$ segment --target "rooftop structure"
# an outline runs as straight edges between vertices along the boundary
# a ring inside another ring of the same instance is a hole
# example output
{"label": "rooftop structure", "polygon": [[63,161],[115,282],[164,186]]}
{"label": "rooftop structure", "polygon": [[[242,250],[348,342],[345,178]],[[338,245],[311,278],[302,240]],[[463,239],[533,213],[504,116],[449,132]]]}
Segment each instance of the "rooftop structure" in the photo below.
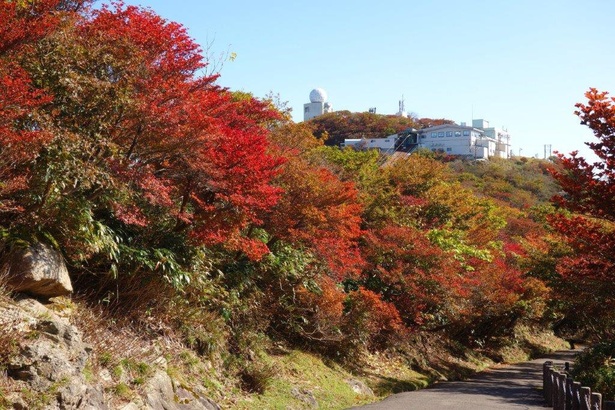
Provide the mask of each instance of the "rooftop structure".
{"label": "rooftop structure", "polygon": [[327,94],[325,90],[321,88],[316,88],[311,91],[309,97],[311,102],[304,104],[304,121],[308,120],[326,113],[332,112],[331,104],[327,100]]}

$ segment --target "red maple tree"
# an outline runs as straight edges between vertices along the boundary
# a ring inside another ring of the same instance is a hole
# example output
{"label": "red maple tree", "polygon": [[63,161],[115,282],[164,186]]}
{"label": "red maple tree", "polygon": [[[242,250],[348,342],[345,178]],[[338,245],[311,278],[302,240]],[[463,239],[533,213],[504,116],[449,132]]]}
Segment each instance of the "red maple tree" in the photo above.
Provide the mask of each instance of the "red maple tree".
{"label": "red maple tree", "polygon": [[604,320],[615,305],[615,268],[615,99],[606,92],[601,92],[593,88],[585,94],[589,102],[576,104],[576,113],[584,124],[591,128],[598,141],[585,143],[599,159],[592,164],[575,152],[568,157],[558,153],[561,168],[551,170],[553,175],[561,185],[564,193],[554,198],[555,203],[575,213],[570,216],[560,213],[550,218],[551,225],[563,236],[574,252],[559,263],[558,270],[567,283],[566,291],[569,302],[576,306],[575,313],[584,314],[586,319]]}

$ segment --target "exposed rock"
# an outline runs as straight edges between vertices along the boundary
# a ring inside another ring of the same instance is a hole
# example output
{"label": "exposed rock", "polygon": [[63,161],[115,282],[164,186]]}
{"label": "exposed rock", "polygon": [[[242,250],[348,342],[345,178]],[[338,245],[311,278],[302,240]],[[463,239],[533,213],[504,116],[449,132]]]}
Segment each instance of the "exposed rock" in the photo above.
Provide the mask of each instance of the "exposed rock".
{"label": "exposed rock", "polygon": [[354,379],[348,379],[350,380],[345,380],[355,393],[364,395],[369,396],[374,396],[374,393],[372,389],[364,383],[358,380]]}
{"label": "exposed rock", "polygon": [[213,402],[195,392],[180,386],[174,386],[173,382],[166,372],[158,370],[145,386],[146,396],[146,409],[150,410],[220,410],[219,406]]}
{"label": "exposed rock", "polygon": [[317,401],[314,396],[312,392],[306,389],[300,389],[294,386],[291,390],[291,394],[296,398],[306,403],[312,408],[317,409],[319,406]]}
{"label": "exposed rock", "polygon": [[136,404],[132,402],[122,407],[121,408],[120,410],[140,410],[140,407]]}
{"label": "exposed rock", "polygon": [[[17,353],[10,356],[7,364],[7,375],[26,390],[31,392],[31,397],[37,400],[36,406],[51,410],[60,409],[66,410],[87,409],[108,409],[101,386],[90,386],[86,381],[83,372],[89,356],[89,348],[83,343],[81,332],[65,319],[60,317],[40,303],[31,299],[23,299],[0,306],[0,326],[5,331],[13,331],[20,346]],[[8,395],[14,408],[29,408],[29,400],[14,393]]]}
{"label": "exposed rock", "polygon": [[73,290],[66,266],[61,254],[43,243],[36,243],[27,248],[18,250],[9,255],[0,269],[0,273],[8,278],[8,288],[16,292],[21,292],[36,296],[48,298],[70,294]]}
{"label": "exposed rock", "polygon": [[91,381],[92,373],[90,368],[90,379],[86,380],[84,373],[92,350],[82,339],[82,333],[65,318],[60,316],[38,301],[23,296],[17,300],[0,300],[0,337],[14,341],[16,346],[15,351],[7,355],[6,374],[14,386],[10,391],[3,391],[6,400],[13,409],[42,408],[52,410],[103,410],[111,408],[120,408],[127,410],[219,410],[219,406],[205,397],[201,392],[186,386],[181,386],[174,383],[166,372],[167,364],[166,359],[161,356],[151,364],[157,369],[143,387],[143,397],[137,396],[131,402],[120,407],[113,400],[118,398],[105,396],[105,389],[119,382],[130,383],[128,379],[116,378],[106,369],[98,369],[96,380]]}
{"label": "exposed rock", "polygon": [[99,378],[100,378],[102,382],[109,384],[113,382],[113,379],[108,369],[102,369],[99,373]]}

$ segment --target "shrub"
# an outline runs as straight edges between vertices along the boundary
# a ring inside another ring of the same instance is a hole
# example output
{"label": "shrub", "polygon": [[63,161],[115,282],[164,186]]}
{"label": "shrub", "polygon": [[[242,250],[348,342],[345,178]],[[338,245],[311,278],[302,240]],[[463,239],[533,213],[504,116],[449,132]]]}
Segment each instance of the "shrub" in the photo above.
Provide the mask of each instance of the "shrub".
{"label": "shrub", "polygon": [[398,311],[393,304],[383,301],[380,296],[376,293],[361,287],[350,294],[346,302],[346,307],[347,311],[345,332],[350,341],[358,342],[364,344],[369,348],[374,349],[381,349],[390,346],[405,329]]}
{"label": "shrub", "polygon": [[598,344],[578,355],[572,370],[573,377],[584,386],[589,386],[592,390],[602,394],[604,400],[615,400],[615,341],[607,341]]}

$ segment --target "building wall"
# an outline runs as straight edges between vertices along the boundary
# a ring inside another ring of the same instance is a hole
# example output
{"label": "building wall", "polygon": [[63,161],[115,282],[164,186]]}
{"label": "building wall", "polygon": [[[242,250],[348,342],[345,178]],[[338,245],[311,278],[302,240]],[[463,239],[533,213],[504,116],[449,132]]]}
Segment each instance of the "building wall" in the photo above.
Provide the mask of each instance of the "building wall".
{"label": "building wall", "polygon": [[477,120],[473,120],[473,125],[478,128],[481,128],[486,136],[496,141],[496,147],[493,156],[501,158],[510,158],[510,134],[505,130],[493,127],[489,127],[489,122],[482,119]]}
{"label": "building wall", "polygon": [[322,115],[324,112],[324,103],[322,102],[318,102],[314,103],[308,103],[304,104],[304,121],[306,121],[312,118]]}
{"label": "building wall", "polygon": [[[484,140],[484,135],[482,131],[472,127],[451,124],[432,127],[422,130],[421,135],[421,143],[422,147],[435,151],[441,151],[450,155],[457,155],[470,157],[483,158],[485,154],[483,148],[477,148],[487,144]],[[487,155],[490,147],[486,145]],[[492,148],[495,150],[495,143]]]}
{"label": "building wall", "polygon": [[344,146],[350,146],[354,147],[358,149],[378,149],[382,151],[393,151],[395,147],[395,139],[396,135],[386,138],[364,139],[345,139]]}
{"label": "building wall", "polygon": [[332,112],[332,106],[327,102],[316,102],[312,103],[308,103],[304,104],[304,122],[310,119],[321,115],[327,113]]}
{"label": "building wall", "polygon": [[[510,151],[510,135],[505,131],[492,128],[484,129],[454,124],[446,124],[421,130],[418,134],[418,146],[435,151],[440,151],[450,155],[454,155],[477,159],[487,159],[493,157],[508,158]],[[395,147],[395,140],[399,135],[395,134],[384,138],[368,139],[346,139],[344,145],[353,146],[358,149],[379,149],[383,151],[393,151]],[[482,120],[474,120],[473,125],[487,126],[489,122]],[[413,147],[417,146],[414,140]]]}

